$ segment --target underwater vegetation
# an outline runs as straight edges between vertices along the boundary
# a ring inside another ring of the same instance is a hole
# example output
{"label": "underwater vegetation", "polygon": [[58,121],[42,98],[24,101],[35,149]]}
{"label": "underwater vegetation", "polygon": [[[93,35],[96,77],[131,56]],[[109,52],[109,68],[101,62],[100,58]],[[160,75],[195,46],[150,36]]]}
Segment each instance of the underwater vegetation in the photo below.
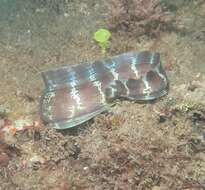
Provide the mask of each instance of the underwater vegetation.
{"label": "underwater vegetation", "polygon": [[176,1],[164,0],[112,0],[108,7],[109,9],[109,26],[111,31],[135,37],[143,36],[144,35],[150,37],[159,37],[161,32],[171,32],[173,31],[183,35],[187,33],[187,29],[183,28],[180,24],[180,18],[176,16],[178,11],[184,7],[192,6],[193,10],[190,11],[194,11],[194,6],[195,7],[203,5],[205,1],[203,0],[180,0]]}
{"label": "underwater vegetation", "polygon": [[162,1],[160,0],[129,0],[131,1],[123,0],[111,0],[110,11],[110,18],[109,20],[110,28],[114,31],[126,32],[126,34],[130,34],[136,36],[146,35],[152,37],[156,36],[158,35],[160,31],[169,30],[174,27],[175,16],[171,12],[166,6],[166,3],[162,3]]}
{"label": "underwater vegetation", "polygon": [[102,54],[105,55],[107,51],[107,50],[110,46],[110,42],[109,39],[111,38],[111,34],[109,30],[103,29],[99,29],[94,33],[94,37],[93,35],[95,41],[96,41],[101,49]]}

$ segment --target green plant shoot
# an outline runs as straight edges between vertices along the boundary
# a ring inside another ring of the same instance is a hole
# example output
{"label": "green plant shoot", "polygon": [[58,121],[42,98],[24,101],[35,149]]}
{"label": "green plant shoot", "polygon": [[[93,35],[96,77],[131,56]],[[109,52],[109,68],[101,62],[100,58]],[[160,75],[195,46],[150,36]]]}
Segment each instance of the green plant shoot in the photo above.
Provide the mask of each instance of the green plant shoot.
{"label": "green plant shoot", "polygon": [[97,30],[94,34],[94,38],[96,42],[97,42],[101,49],[103,55],[105,55],[107,51],[107,50],[110,46],[110,42],[109,40],[111,36],[111,35],[110,31],[109,31],[105,29],[101,29]]}

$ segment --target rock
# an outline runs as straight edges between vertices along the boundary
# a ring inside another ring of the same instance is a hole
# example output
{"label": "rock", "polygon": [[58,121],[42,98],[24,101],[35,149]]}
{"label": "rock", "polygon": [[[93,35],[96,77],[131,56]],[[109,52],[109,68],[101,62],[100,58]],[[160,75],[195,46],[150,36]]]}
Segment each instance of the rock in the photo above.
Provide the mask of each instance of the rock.
{"label": "rock", "polygon": [[42,156],[38,155],[34,154],[36,155],[34,155],[30,158],[28,162],[28,166],[31,167],[36,170],[40,167],[40,165],[45,163],[45,160]]}

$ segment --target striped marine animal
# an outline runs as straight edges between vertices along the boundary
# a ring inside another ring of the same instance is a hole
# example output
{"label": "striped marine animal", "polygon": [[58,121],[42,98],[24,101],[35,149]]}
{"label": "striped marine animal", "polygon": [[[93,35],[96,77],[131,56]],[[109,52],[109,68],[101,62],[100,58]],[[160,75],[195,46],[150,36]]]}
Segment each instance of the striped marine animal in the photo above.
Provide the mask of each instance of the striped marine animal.
{"label": "striped marine animal", "polygon": [[60,129],[70,128],[81,124],[94,117],[98,114],[108,109],[109,105],[113,103],[118,98],[125,98],[138,101],[147,101],[155,99],[165,95],[168,91],[168,80],[166,74],[161,65],[160,60],[160,54],[154,52],[144,51],[142,52],[130,52],[122,54],[109,58],[89,63],[79,64],[70,67],[66,66],[60,68],[47,71],[42,73],[42,76],[46,87],[41,98],[40,109],[40,113],[42,120],[53,128]]}

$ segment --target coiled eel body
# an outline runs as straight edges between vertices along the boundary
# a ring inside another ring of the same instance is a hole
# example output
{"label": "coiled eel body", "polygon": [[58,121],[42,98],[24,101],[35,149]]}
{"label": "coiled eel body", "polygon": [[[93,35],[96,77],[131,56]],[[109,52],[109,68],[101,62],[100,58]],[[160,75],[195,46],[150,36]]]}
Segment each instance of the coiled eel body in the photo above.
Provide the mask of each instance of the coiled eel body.
{"label": "coiled eel body", "polygon": [[121,97],[133,100],[146,101],[155,99],[167,94],[168,88],[168,82],[166,74],[161,65],[160,60],[160,54],[147,51],[141,52],[130,52],[118,55],[110,58],[97,61],[90,63],[80,64],[69,67],[67,66],[44,72],[42,74],[46,88],[41,98],[40,109],[40,113],[42,120],[53,128],[60,129],[70,128],[78,125],[92,118],[98,114],[108,109],[109,105],[116,99]]}

